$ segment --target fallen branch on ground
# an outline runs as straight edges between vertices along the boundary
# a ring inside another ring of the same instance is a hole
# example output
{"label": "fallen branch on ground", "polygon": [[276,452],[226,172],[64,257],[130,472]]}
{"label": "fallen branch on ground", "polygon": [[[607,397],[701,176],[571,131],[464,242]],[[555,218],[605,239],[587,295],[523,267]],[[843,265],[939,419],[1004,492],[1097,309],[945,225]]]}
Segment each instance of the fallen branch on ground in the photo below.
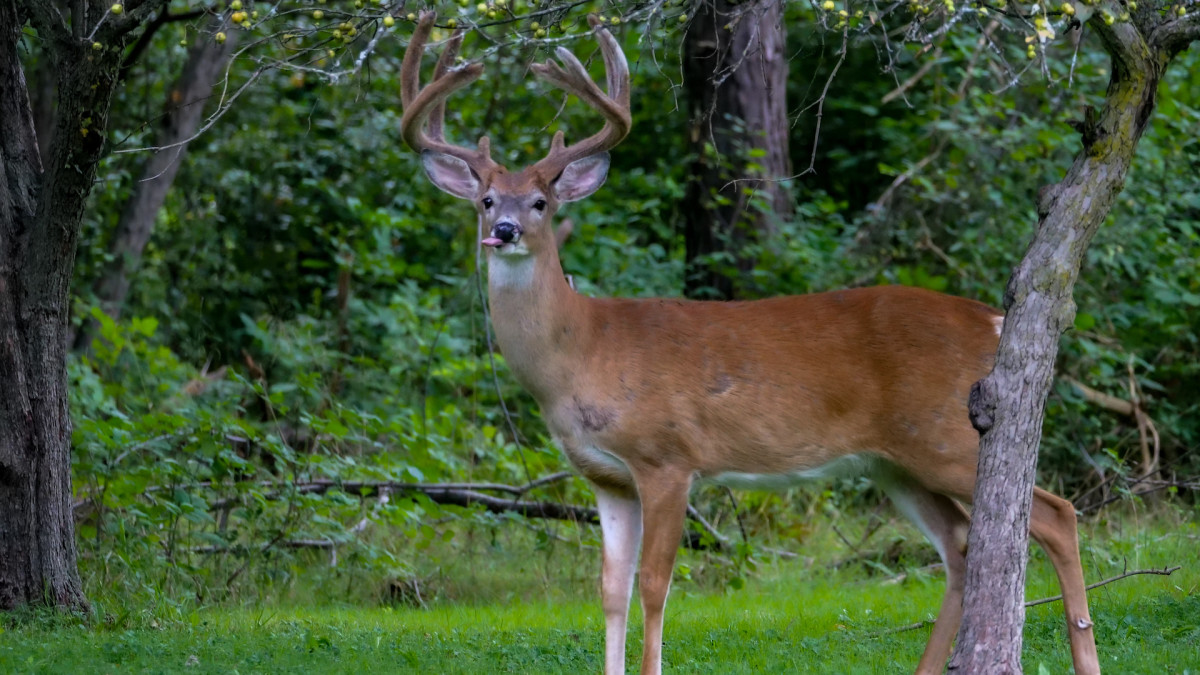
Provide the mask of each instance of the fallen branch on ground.
{"label": "fallen branch on ground", "polygon": [[[1125,578],[1137,575],[1170,575],[1182,567],[1177,565],[1162,569],[1144,569],[1129,571],[1087,586],[1085,590],[1092,590]],[[919,629],[934,624],[932,620],[925,620],[888,629],[870,634],[869,637],[876,637]],[[1061,600],[1063,595],[1059,595],[1026,602],[1024,606],[1028,608]]]}
{"label": "fallen branch on ground", "polygon": [[[320,479],[290,483],[262,482],[257,486],[274,489],[264,498],[277,499],[293,494],[322,494],[336,488],[350,494],[378,494],[382,503],[395,493],[420,493],[436,504],[465,507],[480,506],[493,514],[514,513],[527,518],[559,520],[596,525],[599,521],[598,509],[555,502],[529,501],[484,494],[484,490],[519,496],[536,488],[563,480],[573,475],[569,472],[557,472],[519,486],[493,483],[410,483],[391,481],[339,481],[331,479]],[[728,538],[722,535],[693,508],[689,506],[689,518],[698,524],[703,533],[692,530],[685,532],[683,546],[694,550],[726,550],[731,546]],[[341,543],[323,539],[279,541],[278,545],[291,548],[318,548],[333,549]],[[245,495],[219,499],[208,504],[210,512],[226,509],[241,502]],[[202,546],[188,549],[192,553],[210,554],[245,549],[239,546]],[[174,487],[215,489],[211,481]],[[369,519],[364,518],[349,530],[354,534],[366,529]],[[167,486],[152,486],[143,491],[144,496],[167,490]],[[763,549],[781,557],[796,557],[793,552],[771,549]],[[90,497],[74,503],[76,511],[92,503]]]}
{"label": "fallen branch on ground", "polygon": [[1154,486],[1144,490],[1116,494],[1096,503],[1079,509],[1080,513],[1088,513],[1096,511],[1111,503],[1123,500],[1130,497],[1140,497],[1171,488],[1179,488],[1191,490],[1200,490],[1200,481],[1193,478],[1180,481],[1151,481],[1143,480],[1136,483],[1149,484]]}
{"label": "fallen branch on ground", "polygon": [[[1176,566],[1160,569],[1145,569],[1129,571],[1119,575],[1088,585],[1085,589],[1089,591],[1128,577],[1138,575],[1160,575],[1169,576],[1174,572],[1179,570],[1182,566],[1176,565]],[[1062,599],[1062,594],[1054,596],[1024,603],[1026,608],[1057,601]]]}
{"label": "fallen branch on ground", "polygon": [[[565,480],[575,475],[567,470],[538,478],[518,486],[496,483],[412,483],[396,481],[345,481],[333,479],[318,479],[291,482],[263,481],[256,483],[256,487],[269,491],[262,497],[274,500],[297,494],[323,494],[335,489],[350,494],[365,496],[375,494],[384,505],[391,495],[420,493],[436,504],[465,507],[480,506],[492,513],[515,513],[528,518],[571,521],[579,523],[599,524],[598,509],[555,502],[527,501],[516,499],[532,490]],[[732,544],[728,537],[724,536],[693,507],[689,505],[688,516],[703,532],[689,530],[685,532],[683,546],[693,550],[729,550]],[[154,494],[177,490],[218,489],[225,486],[208,481],[180,485],[157,485],[144,488],[142,496],[149,498]],[[334,548],[340,543],[327,540],[295,540],[279,544],[291,548]],[[210,511],[222,511],[241,503],[247,495],[215,499],[207,505]],[[89,495],[75,502],[73,506],[77,519],[87,515],[86,507],[94,504],[95,496]],[[192,552],[206,554],[226,552],[239,547],[203,546],[187,549]],[[789,551],[763,547],[764,551],[783,558],[794,558],[798,555]],[[364,518],[350,529],[353,534],[366,530],[370,518]],[[512,498],[484,494],[488,492],[500,492]]]}
{"label": "fallen branch on ground", "polygon": [[[269,498],[278,498],[279,493],[289,489],[301,494],[321,494],[335,488],[348,493],[376,493],[382,490],[394,492],[413,492],[430,493],[448,491],[500,492],[520,496],[536,488],[569,478],[573,474],[565,471],[548,475],[520,486],[495,483],[413,483],[394,481],[341,481],[333,479],[318,479],[288,483],[265,481],[258,483],[258,487],[278,491],[265,496]],[[183,485],[163,486],[149,486],[142,493],[148,497],[153,493],[179,489],[190,490],[205,488],[216,489],[219,485],[205,481]],[[219,510],[238,500],[234,498],[217,500],[209,504],[210,510]],[[73,503],[73,509],[78,510],[92,503],[94,496],[88,496]]]}
{"label": "fallen branch on ground", "polygon": [[[304,549],[308,548],[317,549],[332,549],[339,543],[328,539],[298,539],[296,540],[282,540],[273,544],[276,548]],[[191,547],[186,549],[188,553],[209,554],[235,552],[249,552],[251,547],[243,545],[209,545]],[[261,545],[254,548],[255,552],[262,553],[271,546]]]}

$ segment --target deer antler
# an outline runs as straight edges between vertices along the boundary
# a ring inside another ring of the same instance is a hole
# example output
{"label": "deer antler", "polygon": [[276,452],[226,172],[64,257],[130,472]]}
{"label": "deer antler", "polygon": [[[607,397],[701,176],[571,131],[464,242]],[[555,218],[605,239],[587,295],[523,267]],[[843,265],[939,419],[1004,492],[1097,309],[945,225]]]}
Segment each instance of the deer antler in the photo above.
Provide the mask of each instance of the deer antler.
{"label": "deer antler", "polygon": [[[482,65],[474,63],[458,68],[451,68],[463,38],[463,29],[455,31],[439,58],[432,81],[424,89],[420,85],[420,68],[422,54],[435,20],[435,12],[422,12],[403,59],[401,73],[401,95],[404,111],[401,122],[402,137],[417,152],[434,151],[464,160],[478,176],[483,176],[499,167],[490,157],[490,144],[487,136],[480,137],[476,151],[444,141],[444,120],[445,102],[448,97],[480,77],[483,71]],[[428,133],[423,129],[428,122]]]}
{"label": "deer antler", "polygon": [[531,66],[534,73],[568,94],[574,94],[581,100],[601,113],[606,121],[602,130],[587,139],[565,147],[563,131],[559,131],[554,135],[549,154],[534,165],[533,170],[549,181],[555,179],[568,164],[582,158],[609,150],[617,145],[627,134],[631,127],[629,73],[627,61],[617,42],[594,15],[589,15],[588,19],[597,36],[605,62],[607,79],[607,96],[590,77],[581,63],[571,52],[561,47],[556,50],[561,64],[549,61]]}

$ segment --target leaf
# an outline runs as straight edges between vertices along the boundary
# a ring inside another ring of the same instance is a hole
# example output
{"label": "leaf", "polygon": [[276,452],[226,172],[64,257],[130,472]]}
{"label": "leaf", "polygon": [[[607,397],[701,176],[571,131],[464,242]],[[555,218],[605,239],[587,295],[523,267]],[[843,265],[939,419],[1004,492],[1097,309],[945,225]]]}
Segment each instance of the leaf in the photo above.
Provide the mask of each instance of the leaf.
{"label": "leaf", "polygon": [[153,337],[158,327],[158,320],[153,317],[134,317],[131,322],[133,331],[141,334],[147,337]]}
{"label": "leaf", "polygon": [[1088,331],[1096,325],[1096,318],[1091,314],[1083,312],[1076,313],[1074,324],[1074,329],[1081,331]]}

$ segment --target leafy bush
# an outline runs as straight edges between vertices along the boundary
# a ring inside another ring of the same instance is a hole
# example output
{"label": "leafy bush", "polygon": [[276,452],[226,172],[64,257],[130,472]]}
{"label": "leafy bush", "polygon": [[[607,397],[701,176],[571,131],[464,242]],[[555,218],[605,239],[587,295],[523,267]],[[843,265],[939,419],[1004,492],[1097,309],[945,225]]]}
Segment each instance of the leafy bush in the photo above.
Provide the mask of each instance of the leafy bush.
{"label": "leafy bush", "polygon": [[[286,598],[310,592],[336,599],[409,601],[433,539],[445,536],[494,540],[501,525],[526,524],[547,557],[559,539],[594,545],[596,534],[436,503],[416,492],[340,489],[347,483],[489,482],[516,485],[565,468],[530,397],[512,380],[487,336],[472,210],[436,192],[398,135],[398,44],[387,43],[366,77],[349,86],[326,86],[305,75],[268,73],[213,130],[194,143],[158,222],[123,320],[105,318],[92,349],[71,359],[74,466],[82,564],[93,596],[187,616],[196,604]],[[827,102],[815,172],[795,181],[797,213],[749,253],[760,262],[737,287],[765,296],[876,283],[920,285],[999,304],[1007,276],[1035,224],[1034,195],[1058,177],[1079,142],[1066,124],[1104,79],[1106,64],[1082,53],[1073,75],[1078,87],[1047,84],[993,91],[993,84],[968,69],[976,38],[949,34],[940,63],[890,105],[879,102],[899,81],[880,70],[869,44],[854,47]],[[1093,246],[1079,289],[1077,330],[1066,337],[1059,371],[1101,391],[1129,399],[1130,380],[1161,434],[1161,460],[1195,474],[1200,316],[1200,211],[1196,54],[1174,68],[1125,194]],[[617,151],[607,187],[563,212],[576,223],[562,260],[583,294],[631,296],[679,295],[684,266],[678,214],[687,165],[680,114],[666,106],[677,57],[658,32],[641,45],[662,59],[634,61],[635,136]],[[1071,494],[1139,466],[1141,446],[1135,422],[1096,408],[1062,383],[1050,401],[1042,458],[1043,481]],[[828,490],[740,496],[736,514],[724,491],[702,491],[697,506],[723,529],[742,528],[751,542],[682,574],[730,584],[753,571],[756,544],[804,533],[813,517],[877,502],[878,495],[863,481],[845,481]],[[526,53],[504,52],[472,94],[455,97],[448,127],[457,139],[495,130],[498,156],[514,167],[544,151],[560,101],[526,78]],[[131,155],[116,155],[104,167],[109,190],[97,190],[80,249],[77,288],[87,289],[105,262],[104,245],[136,169]],[[798,54],[789,95],[805,106],[833,67],[832,45],[801,29],[790,38]],[[154,86],[117,100],[115,136],[145,142],[141,97],[164,94],[168,58],[143,77]],[[531,497],[581,504],[590,500],[580,480],[549,484]],[[595,128],[594,114],[568,104],[554,123],[576,135]],[[806,117],[792,135],[793,165],[808,166],[815,131]],[[165,54],[179,58],[172,36],[158,36]],[[918,61],[908,53],[895,66],[914,69]],[[632,55],[642,35],[624,35]]]}

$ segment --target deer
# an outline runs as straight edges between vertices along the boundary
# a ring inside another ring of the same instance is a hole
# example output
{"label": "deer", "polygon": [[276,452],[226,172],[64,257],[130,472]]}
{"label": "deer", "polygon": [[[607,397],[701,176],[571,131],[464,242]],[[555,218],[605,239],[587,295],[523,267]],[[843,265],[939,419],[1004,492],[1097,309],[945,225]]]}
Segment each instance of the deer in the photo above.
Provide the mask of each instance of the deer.
{"label": "deer", "polygon": [[[551,221],[562,204],[584,199],[606,181],[612,151],[631,129],[629,64],[617,42],[593,15],[589,19],[607,71],[604,91],[570,50],[558,47],[557,59],[531,65],[534,74],[597,111],[605,122],[597,133],[567,146],[558,130],[545,157],[515,173],[492,160],[487,135],[473,149],[444,140],[446,99],[482,76],[481,63],[455,64],[464,30],[448,38],[429,83],[421,86],[421,61],[436,18],[428,11],[420,16],[401,64],[402,138],[418,154],[428,179],[440,190],[473,203],[487,260],[487,294],[496,342],[515,378],[534,397],[553,436],[571,464],[594,489],[602,537],[601,603],[605,622],[605,674],[624,674],[627,621],[636,573],[643,612],[642,675],[661,674],[664,611],[692,487],[701,482],[770,490],[833,475],[866,474],[931,541],[944,563],[947,589],[916,673],[943,672],[962,618],[969,505],[973,496],[980,436],[968,419],[968,392],[993,366],[1004,315],[983,303],[917,288],[884,286],[746,301],[602,298],[575,293],[565,280]],[[1035,488],[1029,532],[1052,562],[1061,588],[1074,667],[1079,675],[1100,673],[1079,552],[1076,513],[1070,501]]]}

